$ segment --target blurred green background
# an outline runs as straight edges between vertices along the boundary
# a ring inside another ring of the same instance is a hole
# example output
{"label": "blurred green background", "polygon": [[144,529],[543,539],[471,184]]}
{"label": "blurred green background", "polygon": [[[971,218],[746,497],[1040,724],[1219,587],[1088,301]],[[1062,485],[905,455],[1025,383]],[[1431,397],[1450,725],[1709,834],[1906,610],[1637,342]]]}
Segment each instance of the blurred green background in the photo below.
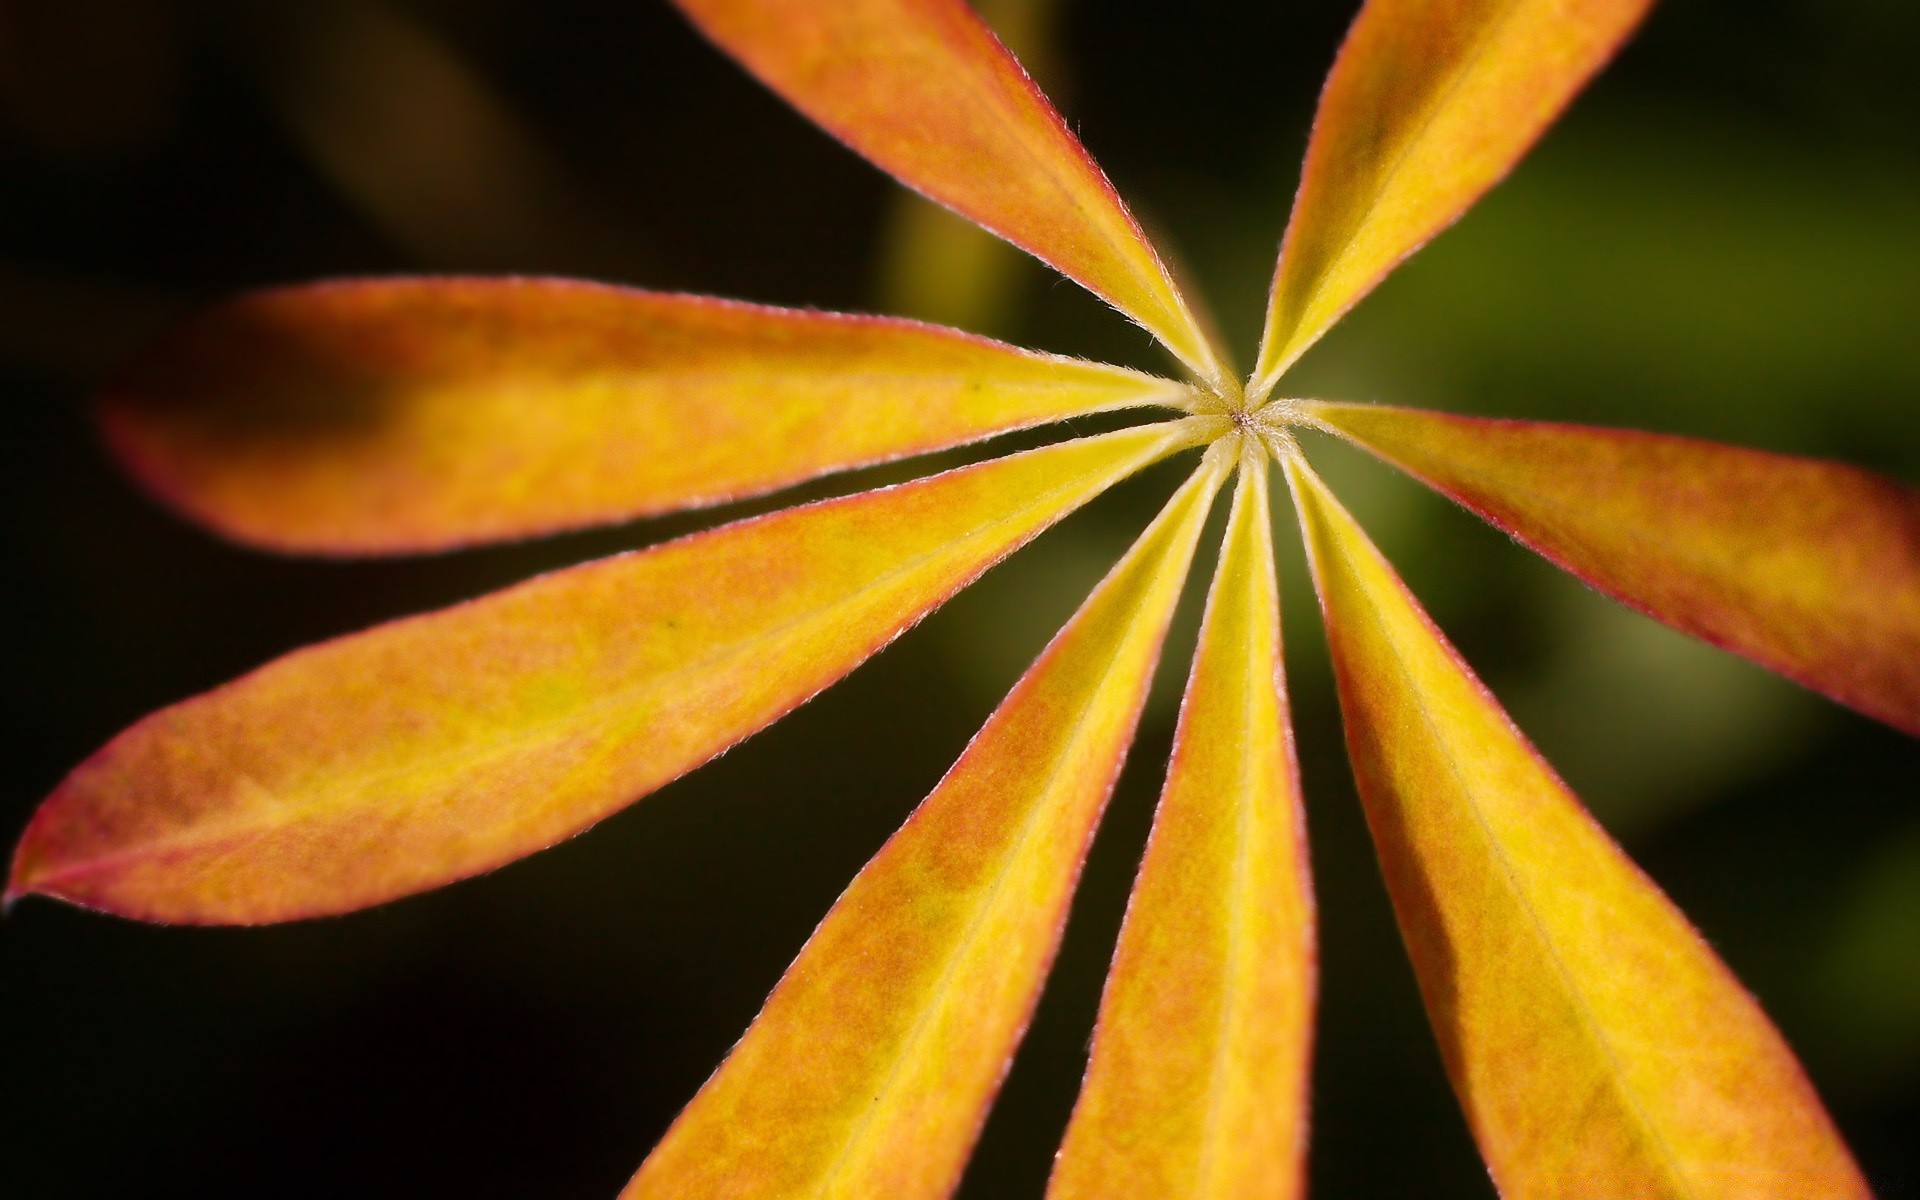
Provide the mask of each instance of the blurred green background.
{"label": "blurred green background", "polygon": [[[1041,268],[956,233],[758,89],[657,0],[206,0],[0,0],[0,471],[8,562],[2,826],[11,836],[67,768],[132,719],[307,641],[460,599],[546,568],[700,527],[712,514],[415,562],[305,563],[225,547],[146,504],[104,461],[87,427],[87,396],[141,342],[212,299],[259,284],[350,274],[433,271],[560,272],[781,303],[913,311],[1057,350],[1161,367],[1144,336]],[[577,840],[486,878],[347,918],[260,931],[156,930],[30,901],[0,925],[0,1049],[13,1111],[0,1129],[0,1194],[24,1197],[610,1197],[736,1037],[807,933],[1170,488],[1163,469],[1077,515],[801,713]],[[1289,391],[1628,425],[1853,460],[1920,482],[1920,7],[1907,0],[1672,0],[1510,182],[1387,284],[1303,363]],[[1885,1198],[1920,1193],[1920,745],[1625,612],[1377,465],[1318,441],[1309,451],[1525,728],[1775,1014]],[[1238,353],[1248,358],[1314,98],[1352,3],[1062,2],[995,6],[1097,158],[1207,293]],[[1441,1073],[1356,810],[1311,597],[1289,532],[1284,605],[1321,907],[1324,971],[1311,1172],[1318,1197],[1492,1195]],[[1193,616],[1191,602],[1086,876],[1058,968],[963,1189],[968,1197],[1037,1195],[1078,1081],[1099,984],[1164,762]],[[899,473],[839,478],[812,495]]]}

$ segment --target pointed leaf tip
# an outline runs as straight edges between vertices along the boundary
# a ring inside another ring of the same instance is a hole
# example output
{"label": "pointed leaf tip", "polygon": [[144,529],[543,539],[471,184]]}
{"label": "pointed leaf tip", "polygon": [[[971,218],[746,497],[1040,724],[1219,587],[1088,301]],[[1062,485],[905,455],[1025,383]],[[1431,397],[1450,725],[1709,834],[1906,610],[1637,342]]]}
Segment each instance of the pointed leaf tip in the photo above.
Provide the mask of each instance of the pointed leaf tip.
{"label": "pointed leaf tip", "polygon": [[1402,260],[1458,218],[1520,160],[1584,84],[1603,66],[1652,5],[1645,0],[1368,0],[1353,24],[1324,87],[1273,284],[1252,395],[1262,398],[1291,364]]}
{"label": "pointed leaf tip", "polygon": [[1151,331],[1203,379],[1219,385],[1225,372],[1158,256],[1099,168],[1007,50],[963,0],[674,0],[707,36],[811,120],[903,183],[962,214],[1063,272]]}
{"label": "pointed leaf tip", "polygon": [[325,283],[253,293],[209,311],[161,343],[107,390],[100,412],[107,441],[136,478],[182,513],[236,540],[277,550],[329,554],[401,554],[541,534],[738,499],[829,472],[934,450],[1069,416],[1147,403],[1177,403],[1183,387],[1126,370],[1036,353],[910,321],[789,310],[556,279],[404,279]]}
{"label": "pointed leaf tip", "polygon": [[1305,411],[1329,428],[1423,481],[1598,588],[1661,621],[1742,655],[1908,733],[1920,735],[1920,491],[1853,467],[1650,433],[1537,422],[1491,420],[1380,406],[1313,403]]}
{"label": "pointed leaf tip", "polygon": [[951,1193],[1030,1014],[1054,954],[1087,847],[1134,731],[1168,621],[1225,464],[1212,454],[1022,678],[935,790],[853,881],[790,967],[743,1038],[653,1151],[623,1194],[625,1200],[693,1197],[933,1200]]}
{"label": "pointed leaf tip", "polygon": [[1189,421],[1076,440],[903,485],[784,511],[539,578],[480,600],[300,650],[228,685],[146,717],[79,766],[34,815],[17,852],[11,886],[146,920],[197,923],[258,923],[341,912],[444,884],[511,861],[571,835],[757,731],[842,676],[999,559],[1122,477],[1194,442]]}
{"label": "pointed leaf tip", "polygon": [[1315,980],[1313,908],[1302,811],[1281,671],[1280,636],[1264,456],[1253,446],[1241,473],[1178,724],[1172,761],[1101,1004],[1086,1079],[1048,1188],[1049,1200],[1290,1200],[1303,1194],[1308,1075]]}
{"label": "pointed leaf tip", "polygon": [[1758,1006],[1683,917],[1592,820],[1441,636],[1370,541],[1296,457],[1287,466],[1324,612],[1353,767],[1388,887],[1456,1093],[1502,1196],[1520,1198],[1608,1195],[1688,1200],[1777,1200],[1785,1196],[1867,1199],[1868,1189],[1797,1062]]}

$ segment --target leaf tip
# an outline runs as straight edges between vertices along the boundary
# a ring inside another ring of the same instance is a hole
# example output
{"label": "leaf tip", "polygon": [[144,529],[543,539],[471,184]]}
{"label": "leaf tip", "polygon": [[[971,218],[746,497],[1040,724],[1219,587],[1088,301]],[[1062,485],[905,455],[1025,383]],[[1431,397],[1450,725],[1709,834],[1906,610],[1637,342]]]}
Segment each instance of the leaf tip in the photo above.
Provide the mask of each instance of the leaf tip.
{"label": "leaf tip", "polygon": [[39,885],[46,873],[38,868],[33,843],[34,823],[30,823],[16,848],[4,892],[0,892],[0,917],[10,916],[18,901],[28,896],[43,893]]}
{"label": "leaf tip", "polygon": [[94,892],[83,881],[99,875],[100,858],[97,849],[90,851],[83,842],[75,821],[84,826],[88,817],[73,810],[71,776],[41,802],[21,833],[15,847],[4,892],[0,892],[0,916],[9,915],[18,901],[34,896],[135,919],[154,919],[139,912],[123,910]]}

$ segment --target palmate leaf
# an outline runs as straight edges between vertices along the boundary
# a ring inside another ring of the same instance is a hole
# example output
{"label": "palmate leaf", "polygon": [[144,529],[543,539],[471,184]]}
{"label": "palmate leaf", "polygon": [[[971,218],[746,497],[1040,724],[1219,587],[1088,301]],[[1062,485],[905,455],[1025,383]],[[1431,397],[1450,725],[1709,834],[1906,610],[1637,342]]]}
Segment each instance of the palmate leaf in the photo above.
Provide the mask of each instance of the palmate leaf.
{"label": "palmate leaf", "polygon": [[[538,850],[695,767],[829,685],[991,564],[1119,478],[1178,449],[1214,441],[1200,469],[1028,672],[951,771],[830,912],[742,1041],[632,1180],[630,1196],[937,1197],[951,1192],[1036,1001],[1093,831],[1128,745],[1201,525],[1243,439],[1257,430],[1293,456],[1288,422],[1331,427],[1440,487],[1619,595],[1913,729],[1916,513],[1911,495],[1851,471],[1660,440],[1287,401],[1249,413],[1161,262],[1104,177],[1020,68],[961,0],[678,0],[699,27],[780,94],[886,171],[1061,269],[1155,333],[1216,393],[904,322],[807,313],[547,280],[356,282],[263,293],[215,311],[165,344],[111,390],[103,424],[123,459],[176,507],[234,537],[279,549],[341,554],[432,550],[697,506],[1081,413],[1152,403],[1232,412],[1076,441],[902,486],[775,514],[539,579],[486,599],[308,649],[139,723],[75,770],[28,827],[10,885],[150,920],[256,923],[342,911],[443,884]],[[1498,1184],[1508,1196],[1859,1197],[1865,1188],[1801,1072],[1754,1002],[1537,757],[1296,455],[1285,459],[1323,602],[1361,795],[1448,1067]],[[1315,951],[1299,792],[1287,722],[1263,460],[1249,442],[1162,798],[1051,1195],[1277,1199],[1300,1195]],[[1327,83],[1271,297],[1251,404],[1351,305],[1504,174],[1640,19],[1649,0],[1368,0]]]}
{"label": "palmate leaf", "polygon": [[1313,909],[1303,820],[1284,691],[1264,449],[1248,438],[1221,560],[1209,597],[1164,791],[1103,997],[1086,1079],[1047,1191],[1052,1200],[1286,1200],[1303,1194],[1307,1091],[1315,981]]}
{"label": "palmate leaf", "polygon": [[908,484],[758,517],[650,549],[557,572],[480,600],[297,651],[238,681],[145,718],[78,767],[37,812],[17,851],[8,895],[34,892],[153,921],[249,924],[345,911],[446,883],[516,859],[572,834],[754,733],[845,674],[996,561],[1121,477],[1208,436],[1206,417],[1061,443]]}
{"label": "palmate leaf", "polygon": [[1382,406],[1308,403],[1302,411],[1461,503],[1583,579],[1660,620],[1741,654],[1909,733],[1920,734],[1920,492],[1854,467],[1635,431],[1465,417]]}
{"label": "palmate leaf", "polygon": [[629,1200],[694,1197],[931,1200],[951,1193],[1038,996],[1092,834],[1130,743],[1166,629],[1211,501],[1232,462],[1216,448],[1031,667],[938,786],[852,883],[808,942],[731,1055],[674,1124],[623,1194]]}
{"label": "palmate leaf", "polygon": [[706,35],[810,119],[900,181],[1039,257],[1147,328],[1203,379],[1219,385],[1225,372],[1160,259],[1105,177],[1021,67],[963,0],[674,0]]}
{"label": "palmate leaf", "polygon": [[1289,366],[1401,261],[1458,218],[1512,168],[1639,22],[1653,0],[1367,0],[1343,44],[1319,102],[1298,193],[1284,237],[1250,396],[1263,398]]}
{"label": "palmate leaf", "polygon": [[164,342],[108,388],[101,414],[109,442],[133,474],[178,509],[233,538],[278,550],[330,554],[415,552],[617,521],[762,492],[838,469],[939,449],[1012,429],[1096,411],[1179,400],[1183,386],[1118,368],[1041,354],[909,321],[799,311],[553,279],[407,279],[329,283],[254,293],[211,310]]}
{"label": "palmate leaf", "polygon": [[1353,764],[1384,874],[1450,1076],[1494,1179],[1506,1197],[1622,1196],[1685,1200],[1778,1200],[1787,1196],[1866,1197],[1868,1190],[1797,1063],[1760,1009],[1682,916],[1593,821],[1443,639],[1372,544],[1296,455],[1287,468],[1326,622]]}

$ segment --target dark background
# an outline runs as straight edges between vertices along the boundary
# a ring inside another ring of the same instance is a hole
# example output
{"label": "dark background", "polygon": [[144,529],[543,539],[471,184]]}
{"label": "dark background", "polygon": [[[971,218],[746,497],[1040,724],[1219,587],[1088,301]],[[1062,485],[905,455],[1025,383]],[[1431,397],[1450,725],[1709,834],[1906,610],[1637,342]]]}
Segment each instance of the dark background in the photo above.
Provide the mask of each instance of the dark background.
{"label": "dark background", "polygon": [[[451,602],[541,569],[695,528],[711,515],[414,562],[315,565],[221,546],[147,504],[105,463],[86,425],[87,395],[141,341],[202,304],[248,286],[331,275],[436,270],[551,271],[775,302],[941,314],[1043,347],[1158,367],[1141,335],[1047,272],[927,227],[888,182],[760,91],[656,0],[162,3],[158,0],[0,0],[0,510],[8,564],[0,828],[15,832],[67,768],[132,719],[310,640]],[[152,929],[32,900],[0,925],[0,1054],[11,1111],[0,1127],[0,1192],[16,1197],[611,1197],[738,1034],[811,928],[1169,489],[1163,471],[1100,500],[793,718],[573,842],[486,878],[346,918],[254,931]],[[1315,394],[1632,425],[1854,460],[1920,481],[1920,9],[1906,0],[1672,0],[1512,181],[1389,283],[1303,364],[1298,389]],[[1383,469],[1317,442],[1308,449],[1528,731],[1762,999],[1797,1048],[1883,1197],[1920,1196],[1920,746],[1610,605]],[[1028,15],[1036,64],[1096,156],[1204,286],[1247,357],[1317,88],[1351,4],[1080,1]],[[1323,921],[1324,981],[1312,1163],[1316,1196],[1491,1195],[1444,1081],[1359,823],[1296,541],[1282,526],[1289,647]],[[1055,977],[965,1183],[970,1197],[1036,1195],[1071,1104],[1101,977],[1167,751],[1188,613],[1089,869]],[[931,244],[968,268],[927,268]]]}

